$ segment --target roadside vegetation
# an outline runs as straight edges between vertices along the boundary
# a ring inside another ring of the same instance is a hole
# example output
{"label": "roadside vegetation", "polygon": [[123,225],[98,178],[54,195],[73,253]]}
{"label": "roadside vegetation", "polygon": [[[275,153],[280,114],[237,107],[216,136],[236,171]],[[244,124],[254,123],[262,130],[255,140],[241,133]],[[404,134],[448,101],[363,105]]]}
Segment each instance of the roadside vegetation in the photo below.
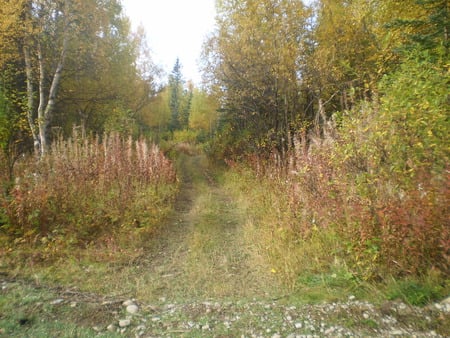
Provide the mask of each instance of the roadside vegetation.
{"label": "roadside vegetation", "polygon": [[[287,168],[277,166],[274,160],[263,160],[257,157],[249,157],[250,168],[235,162],[229,162],[234,169],[232,188],[249,210],[248,230],[252,241],[260,242],[261,253],[270,261],[280,278],[292,288],[300,289],[311,284],[339,284],[357,287],[367,282],[392,284],[398,277],[400,283],[393,283],[395,288],[416,288],[418,293],[405,291],[402,297],[417,305],[445,296],[449,292],[448,269],[449,232],[448,227],[448,152],[443,142],[448,131],[447,84],[442,78],[440,69],[426,61],[409,60],[400,71],[383,82],[385,94],[380,105],[376,108],[369,104],[362,104],[347,112],[334,114],[331,126],[326,127],[322,138],[312,137],[307,145],[297,139],[287,158]],[[427,108],[421,109],[426,94]]]}
{"label": "roadside vegetation", "polygon": [[124,250],[135,250],[150,236],[171,210],[177,189],[176,175],[172,164],[156,145],[151,145],[142,139],[134,141],[130,138],[125,139],[116,134],[105,134],[102,138],[82,137],[75,133],[67,140],[56,140],[52,145],[49,154],[39,161],[32,157],[24,159],[17,163],[16,179],[7,196],[2,199],[2,218],[8,222],[2,225],[2,258],[22,268],[64,260],[76,259],[83,250],[91,251],[92,259],[107,262],[117,250],[119,255]]}

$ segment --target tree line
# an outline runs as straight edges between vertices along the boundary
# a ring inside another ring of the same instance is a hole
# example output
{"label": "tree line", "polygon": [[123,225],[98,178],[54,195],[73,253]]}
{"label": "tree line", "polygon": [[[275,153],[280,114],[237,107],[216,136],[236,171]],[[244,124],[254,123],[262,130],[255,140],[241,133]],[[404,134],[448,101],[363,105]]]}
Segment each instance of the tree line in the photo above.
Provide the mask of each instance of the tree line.
{"label": "tree line", "polygon": [[[64,156],[72,156],[84,166],[72,187],[85,192],[87,207],[96,220],[98,205],[105,206],[105,222],[119,219],[106,209],[109,204],[83,189],[94,173],[93,189],[104,182],[104,166],[130,169],[125,176],[131,179],[133,168],[125,166],[133,158],[146,169],[151,154],[161,156],[155,147],[152,151],[136,137],[144,135],[160,143],[184,141],[206,142],[205,149],[218,159],[226,159],[231,166],[241,160],[254,169],[255,185],[268,180],[272,189],[262,196],[262,210],[278,201],[269,214],[282,217],[267,222],[267,241],[260,248],[291,248],[315,239],[314,233],[329,234],[338,245],[336,253],[360,276],[368,279],[382,277],[387,272],[399,275],[423,273],[434,268],[448,275],[449,233],[448,229],[449,109],[449,3],[443,0],[317,0],[308,5],[299,0],[216,0],[216,26],[205,42],[202,56],[205,86],[202,90],[183,78],[181,60],[176,61],[166,84],[160,85],[161,70],[152,61],[143,30],[132,32],[119,0],[1,0],[0,8],[0,181],[8,186],[2,202],[8,215],[0,213],[0,224],[9,222],[18,211],[26,210],[11,229],[15,231],[27,223],[34,232],[37,225],[53,224],[56,219],[74,220],[74,226],[87,215],[76,207],[82,193],[61,188],[62,177],[74,178],[74,166]],[[30,196],[26,183],[11,188],[15,161],[26,153],[35,154],[41,161],[22,161],[31,164],[20,176],[37,191]],[[141,182],[122,182],[122,176],[111,170],[116,179],[105,199],[130,188],[130,193]],[[75,127],[77,135],[88,135],[84,142],[65,140]],[[35,179],[33,175],[42,169],[59,180]],[[175,185],[171,165],[165,165],[167,173],[164,184]],[[108,155],[107,148],[124,161],[106,161],[100,154]],[[74,218],[66,217],[54,200],[63,205]],[[95,173],[89,155],[96,159],[99,170]],[[56,163],[67,176],[57,177]],[[331,254],[325,250],[321,259],[328,260]],[[112,213],[120,210],[122,195]],[[47,191],[38,186],[49,183]]]}
{"label": "tree line", "polygon": [[87,132],[94,130],[100,132],[109,128],[117,127],[130,129],[134,127],[130,121],[139,118],[139,114],[148,109],[149,99],[156,90],[155,81],[156,68],[151,59],[142,57],[146,52],[143,31],[131,33],[129,20],[124,16],[120,2],[116,0],[100,1],[35,1],[22,0],[18,1],[2,1],[0,13],[0,66],[2,78],[0,92],[3,104],[1,118],[10,126],[1,131],[9,135],[2,136],[3,147],[26,147],[31,140],[36,151],[42,155],[46,151],[54,128],[61,128],[65,132],[75,124],[80,126]]}
{"label": "tree line", "polygon": [[217,0],[216,30],[206,42],[203,55],[205,76],[212,89],[221,99],[221,140],[217,150],[222,154],[235,155],[246,153],[256,153],[262,156],[276,151],[283,160],[294,145],[294,136],[300,132],[318,130],[340,112],[350,111],[361,102],[372,102],[376,107],[380,102],[380,84],[384,77],[400,69],[402,63],[415,54],[419,63],[425,58],[438,67],[448,67],[449,25],[447,0],[409,0],[405,1],[387,0],[318,0],[307,6],[301,1],[279,0]]}

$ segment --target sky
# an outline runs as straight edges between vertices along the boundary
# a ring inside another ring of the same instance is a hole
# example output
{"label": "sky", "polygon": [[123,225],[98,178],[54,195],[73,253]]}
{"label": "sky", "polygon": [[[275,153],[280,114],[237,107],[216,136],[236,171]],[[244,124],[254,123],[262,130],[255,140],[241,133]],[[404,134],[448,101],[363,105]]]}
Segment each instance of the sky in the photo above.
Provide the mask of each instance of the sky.
{"label": "sky", "polygon": [[182,73],[185,80],[191,80],[198,84],[202,80],[198,65],[204,39],[214,28],[214,21],[215,13],[214,0],[122,0],[125,13],[131,20],[133,31],[141,24],[146,32],[148,45],[155,63],[163,68],[166,73],[170,73],[178,57],[182,65]]}

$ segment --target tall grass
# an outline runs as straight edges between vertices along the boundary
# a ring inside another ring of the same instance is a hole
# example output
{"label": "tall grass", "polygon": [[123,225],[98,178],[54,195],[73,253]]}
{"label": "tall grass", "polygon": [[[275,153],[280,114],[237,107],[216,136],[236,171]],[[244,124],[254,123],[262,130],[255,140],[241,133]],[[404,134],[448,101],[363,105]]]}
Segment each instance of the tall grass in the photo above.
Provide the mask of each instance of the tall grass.
{"label": "tall grass", "polygon": [[400,277],[408,276],[419,277],[431,273],[445,278],[449,273],[450,228],[448,219],[449,211],[449,196],[448,171],[444,167],[440,172],[418,169],[412,174],[388,170],[396,159],[382,153],[380,145],[373,142],[368,125],[372,124],[373,113],[368,106],[343,120],[340,128],[328,125],[324,138],[311,135],[309,139],[297,140],[287,160],[288,168],[278,166],[280,162],[275,153],[268,162],[254,157],[248,159],[245,166],[229,162],[238,176],[234,177],[234,189],[243,201],[252,201],[247,207],[250,217],[247,230],[250,240],[258,246],[262,255],[286,283],[294,287],[309,274],[321,274],[327,271],[330,275],[344,278],[344,283],[351,285],[354,280],[381,281],[391,276]]}
{"label": "tall grass", "polygon": [[382,277],[387,274],[402,275],[418,275],[435,268],[448,274],[449,233],[448,228],[448,183],[444,176],[434,175],[428,172],[421,172],[413,177],[406,177],[402,174],[386,173],[383,167],[371,163],[371,155],[360,152],[355,148],[348,151],[349,146],[364,147],[364,142],[350,143],[339,135],[333,142],[324,141],[309,149],[308,153],[300,157],[296,155],[296,166],[287,179],[291,182],[291,210],[303,210],[303,215],[300,220],[302,234],[308,234],[313,219],[315,226],[326,231],[333,230],[341,238],[347,262],[365,279]]}
{"label": "tall grass", "polygon": [[81,137],[75,130],[73,136],[66,140],[61,138],[55,141],[47,155],[38,161],[32,158],[25,159],[17,166],[15,184],[9,196],[2,201],[9,223],[1,228],[3,234],[16,245],[20,243],[43,248],[42,252],[43,258],[50,257],[60,251],[74,246],[85,247],[99,240],[109,241],[122,231],[139,232],[151,230],[170,208],[176,189],[176,177],[172,164],[162,153],[156,145],[150,145],[143,139],[135,140],[122,138],[117,134],[109,134],[102,137]]}

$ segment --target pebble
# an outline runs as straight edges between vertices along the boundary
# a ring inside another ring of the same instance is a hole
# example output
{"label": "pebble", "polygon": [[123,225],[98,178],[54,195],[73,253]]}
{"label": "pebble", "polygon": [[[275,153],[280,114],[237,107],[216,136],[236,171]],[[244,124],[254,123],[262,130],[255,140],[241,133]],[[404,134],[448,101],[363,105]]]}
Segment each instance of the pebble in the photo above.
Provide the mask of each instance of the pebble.
{"label": "pebble", "polygon": [[435,308],[441,311],[446,312],[450,312],[450,296],[439,303],[436,303],[434,304]]}
{"label": "pebble", "polygon": [[390,333],[390,335],[396,336],[401,335],[402,335],[405,333],[401,330],[392,330]]}
{"label": "pebble", "polygon": [[[138,307],[136,299],[130,299],[119,303],[126,312],[125,318],[120,319],[120,307],[109,311],[118,319],[106,327],[102,325],[90,326],[97,332],[134,334],[138,337],[144,336],[146,331],[158,333],[173,332],[177,333],[190,332],[196,329],[204,335],[209,334],[214,337],[216,327],[223,331],[225,327],[235,333],[245,327],[244,337],[296,338],[301,337],[316,337],[363,336],[361,332],[379,336],[394,337],[404,336],[429,338],[434,337],[442,337],[443,332],[440,327],[433,331],[431,327],[423,328],[415,325],[414,318],[421,318],[417,322],[421,325],[434,323],[447,315],[450,308],[450,297],[424,308],[410,306],[402,302],[394,301],[387,303],[386,308],[363,301],[359,301],[351,295],[346,301],[331,303],[302,305],[297,307],[290,307],[280,303],[268,303],[256,300],[236,303],[221,303],[210,301],[187,303],[176,302],[152,306],[143,304]],[[377,324],[377,328],[370,327],[362,328],[347,327],[345,318],[356,320],[363,318],[372,320]],[[73,308],[78,307],[84,303],[56,297],[47,302],[53,305],[64,303]],[[0,335],[7,332],[4,328],[0,327]],[[336,323],[336,314],[343,320]],[[135,324],[136,328],[130,331],[130,326]],[[131,316],[137,312],[139,316]],[[0,286],[5,285],[0,282]]]}
{"label": "pebble", "polygon": [[407,305],[403,303],[399,303],[398,305],[398,309],[406,309],[407,307]]}
{"label": "pebble", "polygon": [[294,327],[297,329],[301,329],[303,326],[304,325],[300,322],[298,322],[294,324]]}
{"label": "pebble", "polygon": [[119,327],[124,328],[130,326],[131,322],[131,320],[129,319],[121,319],[123,320],[119,320]]}
{"label": "pebble", "polygon": [[331,327],[326,330],[324,332],[325,335],[329,335],[333,333],[335,330],[335,328],[333,327]]}
{"label": "pebble", "polygon": [[140,325],[136,327],[136,331],[145,331],[146,330],[146,326],[141,324],[142,325]]}
{"label": "pebble", "polygon": [[136,314],[139,310],[138,306],[134,304],[131,304],[126,307],[126,311],[131,314]]}

